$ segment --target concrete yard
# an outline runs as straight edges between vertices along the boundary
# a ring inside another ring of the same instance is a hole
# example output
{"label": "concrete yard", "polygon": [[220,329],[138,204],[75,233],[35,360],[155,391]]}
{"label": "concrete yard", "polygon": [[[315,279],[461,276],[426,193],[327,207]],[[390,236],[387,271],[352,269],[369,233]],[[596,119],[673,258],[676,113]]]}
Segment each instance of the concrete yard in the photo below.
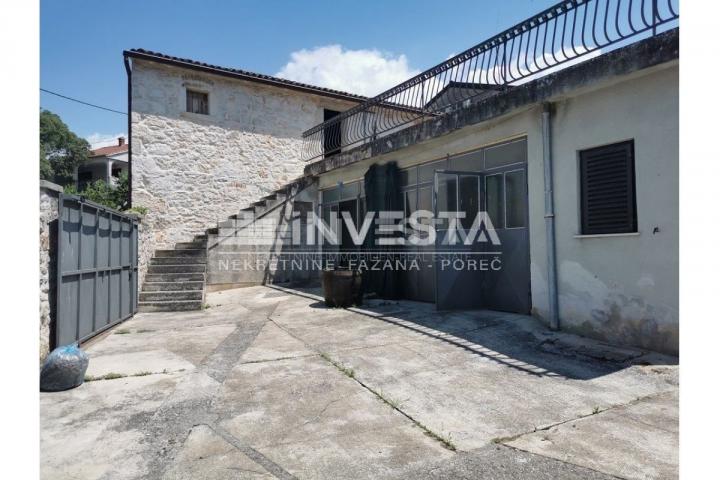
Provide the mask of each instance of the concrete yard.
{"label": "concrete yard", "polygon": [[678,359],[628,348],[617,348],[571,335],[550,332],[530,317],[488,311],[437,313],[431,304],[370,300],[360,309],[326,309],[315,291],[291,291],[263,286],[207,294],[210,307],[197,312],[139,314],[85,347],[91,357],[87,383],[67,392],[41,394],[41,477],[49,479],[226,479],[316,478],[331,479],[390,478],[666,479],[678,476]]}

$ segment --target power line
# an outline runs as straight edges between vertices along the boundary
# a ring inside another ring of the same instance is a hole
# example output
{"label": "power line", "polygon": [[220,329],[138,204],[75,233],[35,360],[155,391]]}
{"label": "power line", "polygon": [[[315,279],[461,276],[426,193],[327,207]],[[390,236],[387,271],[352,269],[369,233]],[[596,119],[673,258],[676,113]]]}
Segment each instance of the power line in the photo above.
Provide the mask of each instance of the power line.
{"label": "power line", "polygon": [[55,92],[40,88],[41,91],[53,95],[72,101],[92,107],[123,115],[127,115],[127,113],[105,107],[100,106],[83,101],[70,97]]}

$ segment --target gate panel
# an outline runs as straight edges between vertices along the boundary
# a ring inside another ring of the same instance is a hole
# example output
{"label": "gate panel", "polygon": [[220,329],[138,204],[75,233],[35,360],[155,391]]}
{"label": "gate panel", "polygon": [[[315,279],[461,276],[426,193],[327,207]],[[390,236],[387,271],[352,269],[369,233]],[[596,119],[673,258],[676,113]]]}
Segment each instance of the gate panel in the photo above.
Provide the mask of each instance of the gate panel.
{"label": "gate panel", "polygon": [[76,196],[61,194],[59,200],[58,233],[57,290],[55,344],[60,346],[83,341],[128,318],[137,312],[137,222],[134,218]]}

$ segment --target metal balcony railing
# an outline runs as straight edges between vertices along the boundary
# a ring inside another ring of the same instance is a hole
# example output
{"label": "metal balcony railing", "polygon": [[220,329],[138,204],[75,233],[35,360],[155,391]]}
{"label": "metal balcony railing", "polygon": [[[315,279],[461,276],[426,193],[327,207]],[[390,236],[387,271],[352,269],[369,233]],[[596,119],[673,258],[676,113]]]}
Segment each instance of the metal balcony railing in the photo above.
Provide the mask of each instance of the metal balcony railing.
{"label": "metal balcony railing", "polygon": [[598,54],[612,46],[617,47],[677,26],[679,22],[678,0],[565,0],[487,40],[303,133],[303,158],[307,161],[334,154],[375,140],[380,137],[493,95],[498,91],[522,83]]}

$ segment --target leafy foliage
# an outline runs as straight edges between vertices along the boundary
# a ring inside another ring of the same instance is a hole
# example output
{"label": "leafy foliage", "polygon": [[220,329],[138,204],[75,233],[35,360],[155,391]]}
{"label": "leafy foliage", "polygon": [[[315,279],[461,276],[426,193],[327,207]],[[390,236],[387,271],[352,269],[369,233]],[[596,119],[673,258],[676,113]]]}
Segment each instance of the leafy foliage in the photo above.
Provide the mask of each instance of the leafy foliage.
{"label": "leafy foliage", "polygon": [[135,213],[141,215],[146,215],[148,212],[148,208],[143,206],[135,206],[131,208],[123,211],[125,212],[123,213]]}
{"label": "leafy foliage", "polygon": [[123,210],[127,208],[129,196],[129,184],[127,172],[122,172],[115,186],[109,185],[102,180],[98,180],[87,186],[83,191],[78,191],[74,184],[70,185],[65,188],[65,193],[79,195],[83,196],[89,200],[109,207],[118,210]]}
{"label": "leafy foliage", "polygon": [[75,168],[85,162],[88,157],[89,145],[87,141],[79,137],[69,129],[59,116],[47,110],[42,110],[40,114],[40,177],[65,186],[73,183],[73,175]]}

